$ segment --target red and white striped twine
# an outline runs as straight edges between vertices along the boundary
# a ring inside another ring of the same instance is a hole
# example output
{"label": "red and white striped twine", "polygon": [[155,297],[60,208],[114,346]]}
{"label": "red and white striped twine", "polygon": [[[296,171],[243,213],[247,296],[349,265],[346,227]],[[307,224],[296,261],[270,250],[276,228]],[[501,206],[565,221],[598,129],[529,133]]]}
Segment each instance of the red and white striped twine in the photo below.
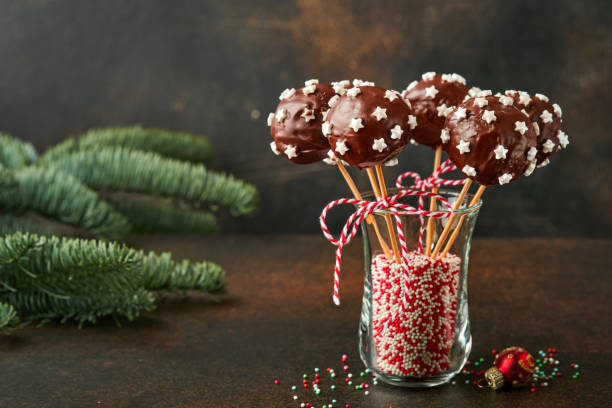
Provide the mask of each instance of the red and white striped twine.
{"label": "red and white striped twine", "polygon": [[[400,189],[397,194],[372,201],[345,198],[332,201],[325,206],[320,216],[320,227],[327,240],[337,247],[335,257],[333,292],[333,300],[336,305],[340,305],[339,294],[340,268],[343,247],[351,241],[357,233],[359,226],[363,220],[376,211],[388,210],[393,214],[396,224],[401,251],[402,268],[406,274],[408,272],[407,264],[408,250],[401,222],[400,212],[437,218],[449,218],[453,212],[452,207],[444,197],[425,190],[429,188],[444,185],[451,185],[455,186],[464,184],[467,180],[449,180],[441,179],[439,175],[457,169],[450,160],[446,160],[431,176],[423,180],[417,172],[405,172],[396,179],[396,186]],[[344,226],[338,239],[334,238],[327,227],[326,222],[327,213],[334,207],[347,204],[359,207],[349,217]],[[444,205],[446,211],[432,211],[424,210],[423,203],[425,197],[434,197]],[[402,204],[397,201],[406,196],[419,196],[418,208],[406,204]],[[410,187],[404,187],[401,183],[406,176],[414,178],[414,184]],[[419,251],[422,252],[423,219],[422,217],[419,235]]]}

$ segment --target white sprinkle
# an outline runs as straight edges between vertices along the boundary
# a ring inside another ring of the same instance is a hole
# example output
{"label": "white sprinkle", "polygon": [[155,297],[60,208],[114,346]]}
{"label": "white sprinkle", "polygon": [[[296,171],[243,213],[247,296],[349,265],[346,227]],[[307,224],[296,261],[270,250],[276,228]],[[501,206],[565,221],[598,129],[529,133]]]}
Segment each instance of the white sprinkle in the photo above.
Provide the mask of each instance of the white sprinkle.
{"label": "white sprinkle", "polygon": [[529,176],[532,174],[536,167],[536,162],[537,161],[533,160],[531,161],[530,161],[528,166],[525,171],[524,174],[527,178]]}
{"label": "white sprinkle", "polygon": [[506,159],[506,156],[508,151],[502,144],[498,145],[494,151],[497,160],[498,159]]}
{"label": "white sprinkle", "polygon": [[409,118],[408,123],[411,130],[413,130],[417,125],[417,120],[416,116],[412,115],[409,115]]}
{"label": "white sprinkle", "polygon": [[305,108],[302,114],[301,115],[302,118],[304,118],[305,122],[308,122],[315,119],[314,109]]}
{"label": "white sprinkle", "polygon": [[513,103],[513,97],[503,95],[499,97],[499,101],[505,106],[511,106]]}
{"label": "white sprinkle", "polygon": [[531,99],[528,93],[520,91],[519,92],[519,103],[524,105],[527,106],[531,101]]}
{"label": "white sprinkle", "polygon": [[554,113],[560,118],[562,118],[562,112],[561,108],[557,103],[553,104]]}
{"label": "white sprinkle", "polygon": [[281,123],[282,122],[286,119],[287,112],[285,109],[281,108],[281,109],[277,111],[276,115],[275,115],[277,122]]}
{"label": "white sprinkle", "polygon": [[345,140],[341,140],[337,142],[336,143],[335,151],[339,153],[341,155],[343,155],[349,150],[345,143]]}
{"label": "white sprinkle", "polygon": [[392,158],[383,163],[383,165],[389,167],[396,166],[399,162],[397,157],[393,157],[395,158]]}
{"label": "white sprinkle", "polygon": [[364,128],[364,126],[361,118],[352,118],[349,127],[353,129],[354,132],[358,132],[360,130],[358,129]]}
{"label": "white sprinkle", "polygon": [[454,113],[454,117],[458,120],[460,120],[464,118],[466,118],[466,109],[463,107],[458,107]]}
{"label": "white sprinkle", "polygon": [[491,90],[481,90],[478,94],[477,96],[484,97],[493,95]]}
{"label": "white sprinkle", "polygon": [[400,125],[394,125],[396,126],[391,129],[391,139],[399,140],[401,137],[403,133],[403,131]]}
{"label": "white sprinkle", "polygon": [[412,81],[407,87],[405,90],[405,91],[409,91],[413,89],[418,83],[417,81]]}
{"label": "white sprinkle", "polygon": [[434,79],[436,73],[432,71],[433,72],[427,72],[423,74],[421,76],[423,80],[428,81]]}
{"label": "white sprinkle", "polygon": [[275,142],[273,141],[271,142],[270,143],[270,147],[271,149],[275,155],[279,155],[280,153],[277,147]]}
{"label": "white sprinkle", "polygon": [[489,124],[497,119],[493,110],[484,110],[484,112],[481,118]]}
{"label": "white sprinkle", "polygon": [[306,86],[302,88],[302,92],[304,95],[308,95],[313,94],[316,90],[316,85],[313,84],[313,85]]}
{"label": "white sprinkle", "polygon": [[380,121],[387,118],[386,109],[381,107],[377,106],[375,110],[372,114],[372,116],[376,117],[377,121]]}
{"label": "white sprinkle", "polygon": [[287,88],[280,94],[279,99],[280,100],[282,100],[290,98],[294,95],[295,95],[296,91],[294,88]]}
{"label": "white sprinkle", "polygon": [[498,181],[500,185],[503,185],[509,183],[513,178],[512,174],[506,173],[505,173],[498,177]]}
{"label": "white sprinkle", "polygon": [[533,124],[534,129],[536,136],[539,136],[540,134],[540,130],[539,126],[537,122],[532,122]]}
{"label": "white sprinkle", "polygon": [[329,99],[328,104],[328,105],[330,108],[336,105],[341,96],[338,95],[334,95],[333,97]]}
{"label": "white sprinkle", "polygon": [[322,118],[324,122],[327,118],[328,112],[329,114],[330,109],[320,112],[322,113]]}
{"label": "white sprinkle", "polygon": [[518,131],[521,135],[525,135],[524,134],[528,129],[525,122],[523,121],[516,121],[514,130]]}
{"label": "white sprinkle", "polygon": [[468,176],[471,177],[475,177],[477,174],[475,168],[468,165],[466,165],[462,168],[462,172]]}
{"label": "white sprinkle", "polygon": [[450,139],[450,137],[449,130],[445,128],[441,130],[440,138],[443,144],[446,144]]}
{"label": "white sprinkle", "polygon": [[537,168],[541,168],[546,166],[550,163],[549,159],[547,159],[545,160],[539,164],[538,163]]}
{"label": "white sprinkle", "polygon": [[269,114],[267,118],[267,125],[270,126],[272,125],[272,122],[274,118],[274,113],[269,113]]}
{"label": "white sprinkle", "polygon": [[474,99],[474,105],[478,106],[482,108],[488,105],[488,101],[486,98],[482,97],[478,97]]}
{"label": "white sprinkle", "polygon": [[322,132],[324,136],[328,136],[331,134],[332,124],[329,122],[324,122],[322,125]]}
{"label": "white sprinkle", "polygon": [[454,74],[451,74],[452,80],[452,82],[456,82],[460,83],[464,85],[466,84],[466,79],[462,76],[456,73],[452,73]]}
{"label": "white sprinkle", "polygon": [[559,130],[556,136],[557,136],[558,139],[561,146],[561,147],[565,149],[569,143],[569,139],[567,135],[563,131]]}
{"label": "white sprinkle", "polygon": [[478,87],[471,87],[468,91],[468,96],[470,97],[474,97],[479,96],[479,94],[483,91]]}
{"label": "white sprinkle", "polygon": [[392,102],[396,99],[398,98],[398,96],[397,92],[389,90],[388,89],[385,93],[385,98]]}
{"label": "white sprinkle", "polygon": [[461,140],[457,146],[456,146],[460,153],[463,154],[470,152],[470,144],[468,141],[462,140]]}
{"label": "white sprinkle", "polygon": [[542,94],[538,93],[537,94],[536,92],[535,97],[545,102],[549,102],[549,98],[546,96]]}
{"label": "white sprinkle", "polygon": [[286,156],[290,159],[298,156],[297,151],[296,153],[297,147],[292,145],[288,145],[285,149],[284,152]]}
{"label": "white sprinkle", "polygon": [[541,150],[545,153],[549,153],[553,151],[555,147],[555,143],[550,139],[549,139],[542,145],[543,149]]}
{"label": "white sprinkle", "polygon": [[446,117],[447,113],[447,112],[449,109],[446,104],[443,104],[436,107],[438,117]]}
{"label": "white sprinkle", "polygon": [[339,94],[337,95],[342,95],[346,92],[346,88],[350,85],[350,81],[346,80],[341,80],[343,81],[333,82],[331,84],[335,93]]}
{"label": "white sprinkle", "polygon": [[309,86],[319,84],[319,80],[317,79],[311,79],[304,82],[305,86]]}
{"label": "white sprinkle", "polygon": [[435,98],[435,97],[439,92],[435,86],[433,85],[431,86],[426,88],[425,91],[425,96],[431,98]]}
{"label": "white sprinkle", "polygon": [[547,110],[545,110],[541,113],[540,118],[542,119],[543,123],[551,123],[553,120],[552,113]]}
{"label": "white sprinkle", "polygon": [[383,138],[378,138],[380,139],[375,139],[373,145],[372,144],[372,149],[381,152],[387,148],[387,144],[385,142]]}
{"label": "white sprinkle", "polygon": [[361,90],[359,87],[355,87],[353,88],[352,88],[347,91],[346,92],[347,95],[353,97],[357,97],[360,93],[361,95]]}
{"label": "white sprinkle", "polygon": [[531,147],[527,153],[527,161],[533,161],[535,158],[537,154],[537,148],[535,147]]}

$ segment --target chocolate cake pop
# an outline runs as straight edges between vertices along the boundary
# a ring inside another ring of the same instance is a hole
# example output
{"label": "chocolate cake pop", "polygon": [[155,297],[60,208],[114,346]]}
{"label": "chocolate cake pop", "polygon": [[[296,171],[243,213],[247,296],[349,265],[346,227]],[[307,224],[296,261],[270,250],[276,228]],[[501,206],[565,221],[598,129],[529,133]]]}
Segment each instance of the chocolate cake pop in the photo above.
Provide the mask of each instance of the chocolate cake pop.
{"label": "chocolate cake pop", "polygon": [[498,184],[505,184],[515,180],[525,173],[530,174],[536,162],[530,156],[536,145],[536,128],[527,115],[511,104],[504,104],[498,96],[480,96],[471,98],[449,111],[445,124],[445,131],[449,138],[444,147],[453,163],[468,177],[484,186]]}
{"label": "chocolate cake pop", "polygon": [[408,101],[417,120],[417,125],[411,137],[418,143],[434,148],[442,143],[440,137],[445,122],[447,110],[461,103],[468,92],[468,88],[465,84],[465,79],[459,74],[437,74],[433,72],[424,73],[420,81],[413,81],[402,93],[403,98]]}
{"label": "chocolate cake pop", "polygon": [[566,134],[561,130],[562,118],[562,110],[558,104],[551,104],[548,98],[544,95],[538,93],[532,96],[525,92],[509,90],[499,99],[505,104],[513,103],[518,109],[523,110],[527,113],[530,119],[536,126],[537,141],[535,157],[538,168],[548,164],[550,156],[555,153],[561,148],[565,148],[569,144],[569,140]]}
{"label": "chocolate cake pop", "polygon": [[347,90],[344,94],[331,109],[323,126],[323,132],[329,139],[329,144],[335,156],[361,169],[374,166],[388,161],[395,162],[395,158],[407,143],[411,132],[416,125],[416,117],[412,115],[411,109],[396,91],[389,90],[379,87],[367,85],[357,85]]}
{"label": "chocolate cake pop", "polygon": [[319,161],[327,157],[329,149],[329,144],[322,132],[322,124],[329,107],[340,97],[335,93],[333,85],[318,83],[318,80],[314,79],[305,82],[305,87],[298,89],[287,89],[280,94],[280,102],[275,112],[268,115],[268,124],[271,128],[271,134],[274,141],[270,143],[272,151],[277,155],[282,154],[294,163],[301,164],[307,164]]}

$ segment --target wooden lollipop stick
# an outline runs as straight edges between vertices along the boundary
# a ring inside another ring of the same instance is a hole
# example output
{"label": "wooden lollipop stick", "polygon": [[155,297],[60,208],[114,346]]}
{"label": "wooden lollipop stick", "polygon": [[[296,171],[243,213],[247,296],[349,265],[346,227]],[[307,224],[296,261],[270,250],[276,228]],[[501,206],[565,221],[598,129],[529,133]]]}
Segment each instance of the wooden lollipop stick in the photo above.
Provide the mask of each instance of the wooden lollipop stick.
{"label": "wooden lollipop stick", "polygon": [[[463,221],[465,218],[465,213],[460,219],[457,226],[453,232],[453,233],[449,239],[447,244],[443,251],[440,255],[440,259],[444,258],[448,253],[453,244],[457,237],[461,228]],[[469,205],[471,207],[477,204],[485,190],[486,186],[481,185],[477,191]]]}
{"label": "wooden lollipop stick", "polygon": [[[399,252],[399,247],[397,242],[395,238],[395,234],[391,217],[391,215],[387,213],[384,216],[392,245],[393,251],[394,256],[397,263],[401,263],[401,260]],[[381,198],[381,192],[378,186],[375,175],[371,168],[366,168],[366,171],[375,194],[377,198]]]}
{"label": "wooden lollipop stick", "polygon": [[[337,166],[354,196],[358,200],[362,200],[362,197],[358,189],[350,175],[343,164],[339,161],[336,162]],[[382,236],[378,227],[378,225],[372,215],[371,215],[366,218],[366,222],[372,225],[374,229],[378,239],[380,245],[385,255],[389,259],[391,259],[392,255],[390,250],[388,246]]]}
{"label": "wooden lollipop stick", "polygon": [[[388,229],[391,237],[391,241],[397,264],[401,262],[398,242],[395,236],[392,219],[390,214],[385,214],[385,218]],[[375,170],[378,177],[378,181],[380,186],[380,195],[383,197],[387,197],[388,194],[381,165],[376,165]]]}
{"label": "wooden lollipop stick", "polygon": [[[431,248],[433,239],[434,231],[434,221],[433,217],[428,217],[426,240],[426,254],[428,257],[431,253]],[[437,145],[435,152],[434,164],[433,171],[435,172],[440,166],[442,149],[442,145]],[[430,202],[430,211],[434,211],[436,207],[436,201],[435,197],[431,197]],[[438,188],[436,187],[431,190],[436,195],[438,191]]]}
{"label": "wooden lollipop stick", "polygon": [[[444,242],[448,236],[451,230],[453,224],[457,218],[457,214],[453,212],[446,225],[443,231],[438,239],[436,246],[431,254],[431,258],[435,259],[441,249]],[[470,186],[473,180],[469,179],[464,185],[456,201],[453,206],[453,211],[457,210],[461,205]]]}

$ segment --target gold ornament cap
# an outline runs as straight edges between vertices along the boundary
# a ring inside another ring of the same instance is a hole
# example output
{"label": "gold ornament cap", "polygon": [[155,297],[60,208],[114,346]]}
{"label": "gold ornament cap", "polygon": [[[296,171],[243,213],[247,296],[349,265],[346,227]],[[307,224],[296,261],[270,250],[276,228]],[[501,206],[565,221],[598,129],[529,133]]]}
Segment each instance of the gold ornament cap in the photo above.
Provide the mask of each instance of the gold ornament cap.
{"label": "gold ornament cap", "polygon": [[501,388],[505,384],[505,380],[502,372],[496,367],[491,367],[485,371],[484,376],[488,384],[488,386],[494,390]]}

